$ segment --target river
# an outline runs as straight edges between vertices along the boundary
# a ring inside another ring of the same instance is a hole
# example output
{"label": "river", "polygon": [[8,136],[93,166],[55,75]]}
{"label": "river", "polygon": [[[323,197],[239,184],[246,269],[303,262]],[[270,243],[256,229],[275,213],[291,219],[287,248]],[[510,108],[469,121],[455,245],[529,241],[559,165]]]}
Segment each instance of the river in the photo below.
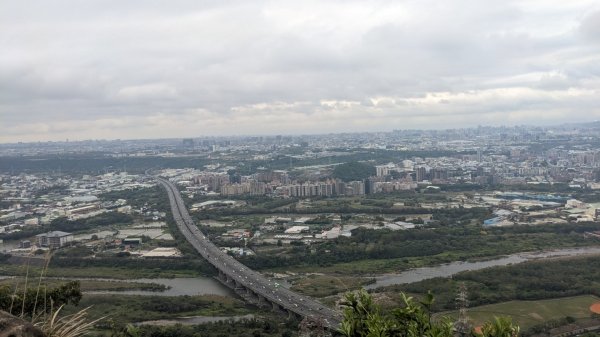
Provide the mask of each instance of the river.
{"label": "river", "polygon": [[[465,271],[479,270],[490,267],[510,265],[538,259],[587,255],[600,255],[600,247],[586,247],[584,248],[572,248],[542,252],[518,253],[484,261],[470,262],[453,262],[431,267],[425,267],[408,270],[400,273],[392,273],[375,276],[376,282],[365,286],[367,290],[397,284],[403,284],[416,282],[437,277],[447,277]],[[153,295],[157,296],[208,295],[235,296],[232,291],[213,278],[207,277],[196,277],[192,278],[149,278],[118,280],[112,279],[90,278],[96,280],[107,280],[125,282],[155,283],[164,285],[168,288],[164,291],[134,290],[118,291],[94,291],[84,292],[89,294]]]}
{"label": "river", "polygon": [[[123,290],[125,291],[111,290],[85,291],[84,294],[109,294],[132,295],[159,296],[182,296],[207,295],[234,296],[233,291],[226,287],[215,279],[208,277],[180,278],[151,278],[129,279],[90,278],[73,277],[48,277],[45,279],[74,280],[89,280],[115,282],[151,283],[164,285],[167,288],[163,291],[139,290]],[[0,279],[14,278],[14,276],[0,276]]]}
{"label": "river", "polygon": [[[88,291],[84,294],[109,294],[132,295],[176,296],[180,296],[187,295],[191,296],[198,295],[210,295],[233,296],[233,292],[215,279],[207,277],[196,277],[192,278],[155,278],[151,279],[147,278],[120,280],[112,280],[110,281],[127,282],[152,283],[165,285],[168,289],[164,291],[135,290],[117,291]],[[90,278],[94,280],[110,280],[108,279]]]}
{"label": "river", "polygon": [[404,284],[411,283],[438,277],[447,277],[465,271],[479,270],[490,267],[499,266],[503,266],[520,263],[528,261],[547,258],[564,257],[584,255],[596,255],[600,254],[600,247],[588,247],[584,248],[573,248],[541,252],[519,253],[506,256],[500,258],[476,262],[454,262],[431,267],[425,267],[413,269],[404,272],[385,274],[374,277],[377,282],[365,286],[366,289],[371,289],[398,284]]}
{"label": "river", "polygon": [[[447,277],[465,271],[478,270],[490,267],[510,265],[538,259],[575,256],[588,255],[600,255],[600,247],[586,247],[584,248],[572,248],[541,252],[518,253],[484,261],[470,262],[458,261],[431,267],[418,268],[399,273],[379,275],[375,277],[376,282],[364,287],[370,289],[397,284],[406,284],[437,277]],[[170,288],[162,292],[136,290],[126,291],[100,291],[87,293],[108,294],[149,295],[170,296],[193,295],[204,295],[211,294],[225,296],[234,296],[232,291],[213,278],[202,277],[194,278],[178,278],[136,279],[126,280],[131,282],[154,283],[162,284]]]}

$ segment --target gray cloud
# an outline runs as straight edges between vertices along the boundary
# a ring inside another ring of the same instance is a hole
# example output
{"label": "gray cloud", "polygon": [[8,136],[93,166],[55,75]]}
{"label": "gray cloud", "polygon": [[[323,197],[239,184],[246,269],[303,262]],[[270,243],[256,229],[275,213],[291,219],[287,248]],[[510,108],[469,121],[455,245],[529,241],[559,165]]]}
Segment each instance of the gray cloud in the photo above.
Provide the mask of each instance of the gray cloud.
{"label": "gray cloud", "polygon": [[487,2],[473,1],[281,2],[239,2],[69,1],[7,1],[0,3],[0,112],[0,142],[56,139],[200,136],[204,134],[301,133],[341,131],[386,130],[402,127],[441,127],[486,124],[557,122],[600,117],[600,81],[599,8],[592,0],[567,4],[563,1],[516,1]]}
{"label": "gray cloud", "polygon": [[597,43],[600,42],[600,10],[590,13],[586,16],[582,23],[580,27],[581,31],[586,38]]}

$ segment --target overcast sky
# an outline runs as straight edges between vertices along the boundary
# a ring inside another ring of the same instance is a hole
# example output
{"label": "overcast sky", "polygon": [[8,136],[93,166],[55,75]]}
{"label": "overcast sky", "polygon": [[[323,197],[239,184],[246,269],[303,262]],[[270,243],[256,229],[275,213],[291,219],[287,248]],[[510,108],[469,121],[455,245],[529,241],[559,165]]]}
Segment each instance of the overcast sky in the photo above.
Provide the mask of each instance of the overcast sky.
{"label": "overcast sky", "polygon": [[357,131],[385,131],[409,128],[449,128],[481,125],[552,124],[600,119],[600,1],[549,0],[447,1],[254,1],[123,1],[0,0],[0,142],[130,138],[194,137],[209,135],[264,134],[302,134]]}

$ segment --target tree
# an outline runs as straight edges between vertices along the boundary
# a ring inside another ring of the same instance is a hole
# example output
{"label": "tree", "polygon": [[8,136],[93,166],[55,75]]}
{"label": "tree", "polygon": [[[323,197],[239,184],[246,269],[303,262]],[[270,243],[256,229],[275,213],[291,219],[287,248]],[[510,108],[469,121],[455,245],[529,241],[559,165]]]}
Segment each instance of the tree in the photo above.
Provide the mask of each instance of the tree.
{"label": "tree", "polygon": [[335,177],[347,182],[352,181],[363,180],[367,178],[376,174],[376,171],[374,166],[358,162],[348,162],[335,167],[332,174],[334,178]]}
{"label": "tree", "polygon": [[69,304],[77,305],[81,299],[82,295],[79,281],[69,281],[53,288],[48,288],[44,285],[40,285],[37,289],[28,287],[26,291],[19,289],[15,292],[10,286],[4,286],[0,288],[0,309],[9,312],[14,315],[22,315],[31,317],[44,312],[48,312],[61,306]]}
{"label": "tree", "polygon": [[[345,298],[340,304],[345,307],[343,320],[338,331],[344,336],[351,337],[452,337],[454,333],[453,324],[449,318],[444,318],[439,321],[432,321],[431,316],[431,308],[434,301],[433,295],[429,292],[422,301],[416,301],[411,297],[407,297],[404,293],[400,293],[404,305],[383,314],[381,308],[373,302],[372,296],[364,290],[358,292],[346,294]],[[482,331],[482,337],[517,337],[519,332],[519,327],[513,324],[509,318],[501,317],[484,324]]]}
{"label": "tree", "polygon": [[452,325],[449,320],[445,320],[439,323],[432,322],[429,309],[434,297],[428,297],[424,302],[415,302],[412,297],[407,297],[401,293],[404,304],[403,307],[392,310],[391,314],[382,314],[379,306],[373,303],[372,296],[362,289],[357,293],[349,293],[341,304],[346,307],[344,310],[344,319],[339,330],[344,336],[353,337],[369,337],[373,336],[384,337],[390,337],[394,336],[405,337],[421,337],[425,336],[448,337],[452,337]]}
{"label": "tree", "polygon": [[492,322],[487,322],[483,325],[482,330],[482,337],[514,337],[518,336],[520,328],[512,323],[511,319],[507,317],[495,317]]}

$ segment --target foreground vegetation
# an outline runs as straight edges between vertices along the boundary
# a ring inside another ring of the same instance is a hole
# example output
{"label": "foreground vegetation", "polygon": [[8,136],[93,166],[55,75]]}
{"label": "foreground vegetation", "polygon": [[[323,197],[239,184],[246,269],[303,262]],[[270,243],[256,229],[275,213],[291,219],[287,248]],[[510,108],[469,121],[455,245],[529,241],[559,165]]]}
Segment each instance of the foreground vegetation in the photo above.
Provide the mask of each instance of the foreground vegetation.
{"label": "foreground vegetation", "polygon": [[55,286],[50,286],[35,280],[28,287],[27,283],[13,287],[6,285],[0,286],[0,310],[6,311],[14,315],[23,317],[34,318],[43,313],[49,313],[64,305],[72,305],[77,306],[82,298],[79,281],[73,281],[65,282]]}
{"label": "foreground vegetation", "polygon": [[431,306],[434,302],[433,294],[429,293],[422,300],[418,302],[402,293],[400,295],[402,299],[402,305],[384,312],[379,305],[375,304],[372,297],[364,291],[356,293],[349,293],[341,303],[344,308],[344,318],[339,331],[346,337],[369,337],[373,336],[384,337],[455,337],[455,327],[468,336],[476,335],[486,337],[514,337],[518,335],[520,328],[512,323],[509,318],[500,317],[484,323],[480,333],[476,333],[471,326],[455,326],[450,319],[445,318],[434,321],[431,314]]}

